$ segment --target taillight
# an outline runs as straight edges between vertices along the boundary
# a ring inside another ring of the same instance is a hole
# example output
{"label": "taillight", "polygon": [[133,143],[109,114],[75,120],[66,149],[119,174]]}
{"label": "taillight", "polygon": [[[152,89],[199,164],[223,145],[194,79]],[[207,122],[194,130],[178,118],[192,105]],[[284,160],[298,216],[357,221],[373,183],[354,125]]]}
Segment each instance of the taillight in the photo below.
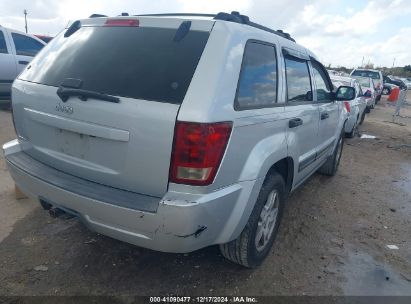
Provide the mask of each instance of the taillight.
{"label": "taillight", "polygon": [[350,103],[348,101],[344,101],[344,104],[346,109],[349,114],[350,112]]}
{"label": "taillight", "polygon": [[138,27],[139,25],[139,20],[137,19],[107,19],[104,25],[104,26],[119,27],[128,27],[126,26],[134,27]]}
{"label": "taillight", "polygon": [[217,172],[223,156],[232,130],[232,122],[205,123],[179,122],[176,123],[173,148],[171,161],[170,176],[170,182],[202,186],[211,184],[213,181]]}

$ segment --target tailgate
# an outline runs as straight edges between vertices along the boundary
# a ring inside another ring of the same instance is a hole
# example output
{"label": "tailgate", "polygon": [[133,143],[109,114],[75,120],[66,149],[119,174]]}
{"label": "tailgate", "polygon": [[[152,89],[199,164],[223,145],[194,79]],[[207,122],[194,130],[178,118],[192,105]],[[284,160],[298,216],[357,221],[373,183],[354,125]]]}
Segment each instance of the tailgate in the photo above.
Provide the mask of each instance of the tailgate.
{"label": "tailgate", "polygon": [[[160,197],[167,191],[169,169],[176,117],[208,39],[211,24],[194,23],[187,32],[187,25],[180,29],[181,20],[160,20],[157,25],[154,19],[136,22],[141,26],[117,26],[104,26],[104,18],[94,25],[81,26],[66,38],[63,33],[54,39],[33,61],[15,82],[13,88],[13,107],[18,135],[27,141],[26,153],[41,162],[66,173],[102,184],[148,195]],[[119,99],[118,103],[92,96],[70,95],[66,101],[56,94],[58,89],[67,83],[75,83],[79,90],[111,95]]]}
{"label": "tailgate", "polygon": [[[76,98],[70,98],[67,103],[59,102],[55,88],[18,81],[13,90],[14,109],[15,117],[20,135],[28,140],[30,144],[25,152],[36,159],[66,173],[96,182],[115,187],[154,196],[161,196],[166,192],[168,180],[170,158],[172,146],[174,127],[179,105],[122,98],[119,104],[90,99],[84,102]],[[63,109],[72,109],[72,114],[62,113]],[[24,93],[29,90],[30,94]]]}

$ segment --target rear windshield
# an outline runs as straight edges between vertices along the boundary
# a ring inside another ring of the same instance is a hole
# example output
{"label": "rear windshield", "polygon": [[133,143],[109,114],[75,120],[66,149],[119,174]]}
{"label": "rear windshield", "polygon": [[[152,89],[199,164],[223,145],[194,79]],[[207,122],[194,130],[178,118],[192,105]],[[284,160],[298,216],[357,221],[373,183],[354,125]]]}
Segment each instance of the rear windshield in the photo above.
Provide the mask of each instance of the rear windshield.
{"label": "rear windshield", "polygon": [[363,70],[356,70],[351,74],[354,76],[368,77],[374,79],[380,79],[380,74],[378,72]]}
{"label": "rear windshield", "polygon": [[369,78],[355,77],[358,81],[362,87],[370,87],[370,82]]}
{"label": "rear windshield", "polygon": [[197,31],[189,31],[185,38],[174,40],[177,29],[127,27],[83,27],[66,39],[62,33],[50,42],[47,51],[41,53],[31,64],[31,68],[25,70],[18,78],[28,81],[58,87],[65,78],[74,78],[82,81],[82,89],[118,96],[178,104],[182,103],[209,36],[209,32]]}

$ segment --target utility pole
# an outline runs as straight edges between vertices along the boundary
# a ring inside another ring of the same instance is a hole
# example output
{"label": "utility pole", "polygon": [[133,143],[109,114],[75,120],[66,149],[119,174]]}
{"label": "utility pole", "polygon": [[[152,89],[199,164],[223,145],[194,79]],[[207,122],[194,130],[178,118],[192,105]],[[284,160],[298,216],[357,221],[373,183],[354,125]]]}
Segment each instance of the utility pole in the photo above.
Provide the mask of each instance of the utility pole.
{"label": "utility pole", "polygon": [[363,55],[362,60],[361,67],[363,67],[364,61],[364,57]]}
{"label": "utility pole", "polygon": [[24,9],[25,21],[25,32],[28,33],[27,22],[27,11],[28,10]]}
{"label": "utility pole", "polygon": [[394,68],[396,58],[394,57],[393,63],[392,67]]}

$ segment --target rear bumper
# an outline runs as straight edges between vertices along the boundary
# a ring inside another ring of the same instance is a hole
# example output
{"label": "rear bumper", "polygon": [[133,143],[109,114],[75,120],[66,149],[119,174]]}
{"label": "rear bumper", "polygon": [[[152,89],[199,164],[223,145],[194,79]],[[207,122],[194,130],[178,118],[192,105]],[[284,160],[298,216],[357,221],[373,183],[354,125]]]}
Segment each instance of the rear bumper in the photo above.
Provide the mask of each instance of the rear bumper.
{"label": "rear bumper", "polygon": [[[20,143],[16,140],[3,145],[8,168],[15,182],[25,194],[35,199],[42,198],[56,206],[74,211],[89,228],[99,233],[139,246],[165,252],[190,252],[214,244],[226,243],[236,237],[242,229],[244,224],[244,218],[248,216],[249,210],[248,202],[254,191],[256,181],[248,181],[235,184],[207,194],[194,194],[174,192],[167,192],[162,198],[158,198],[157,208],[154,212],[117,204],[113,202],[109,203],[89,197],[84,194],[75,193],[76,189],[63,188],[51,180],[47,180],[48,176],[35,176],[35,170],[21,165],[16,160],[16,156],[24,154]],[[43,166],[48,170],[58,171],[31,158],[31,163],[35,166]]]}

